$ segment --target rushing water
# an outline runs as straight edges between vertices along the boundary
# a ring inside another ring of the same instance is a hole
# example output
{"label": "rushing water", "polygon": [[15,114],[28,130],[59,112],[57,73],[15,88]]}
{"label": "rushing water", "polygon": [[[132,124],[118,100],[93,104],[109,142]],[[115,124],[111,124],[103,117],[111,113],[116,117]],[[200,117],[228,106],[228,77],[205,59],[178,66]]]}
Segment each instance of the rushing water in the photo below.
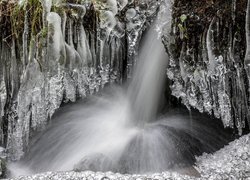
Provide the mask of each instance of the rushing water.
{"label": "rushing water", "polygon": [[147,173],[165,171],[165,170],[189,167],[194,163],[194,156],[202,152],[215,150],[217,145],[222,142],[221,135],[211,128],[203,124],[204,120],[199,117],[193,117],[191,128],[190,117],[188,113],[180,113],[176,111],[157,118],[156,113],[164,79],[168,59],[162,44],[158,38],[152,27],[143,42],[133,80],[131,82],[127,91],[118,87],[110,88],[100,96],[94,96],[80,102],[62,107],[53,119],[47,130],[35,137],[26,156],[19,162],[10,165],[12,176],[24,175],[47,171],[85,170],[100,171],[111,171],[125,173]]}
{"label": "rushing water", "polygon": [[133,117],[132,121],[136,123],[136,125],[140,126],[144,126],[148,122],[155,118],[157,108],[163,85],[163,82],[166,76],[166,69],[168,61],[168,58],[161,40],[156,37],[158,36],[155,31],[153,26],[146,35],[142,43],[141,49],[139,53],[139,61],[136,66],[134,76],[128,90],[128,94],[132,111]]}

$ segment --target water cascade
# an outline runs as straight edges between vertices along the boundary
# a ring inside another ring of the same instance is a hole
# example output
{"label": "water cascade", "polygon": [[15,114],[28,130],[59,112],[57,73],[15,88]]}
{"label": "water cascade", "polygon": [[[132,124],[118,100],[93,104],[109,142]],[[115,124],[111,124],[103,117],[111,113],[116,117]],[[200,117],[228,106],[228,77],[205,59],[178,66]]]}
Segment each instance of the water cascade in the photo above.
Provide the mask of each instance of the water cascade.
{"label": "water cascade", "polygon": [[214,144],[219,144],[223,140],[223,136],[214,130],[202,124],[203,122],[200,117],[193,115],[192,127],[190,127],[189,117],[188,113],[179,112],[169,113],[161,118],[156,116],[158,101],[161,94],[163,81],[165,76],[165,71],[168,61],[167,55],[160,39],[157,38],[157,33],[154,25],[147,33],[140,48],[139,57],[133,78],[127,90],[122,89],[119,87],[111,87],[100,95],[93,96],[79,102],[62,107],[56,114],[45,132],[36,135],[33,139],[29,150],[21,161],[8,165],[12,176],[24,175],[47,171],[67,171],[72,170],[81,171],[85,170],[100,171],[109,171],[125,173],[144,173],[161,172],[167,170],[174,170],[192,167],[196,155],[205,151],[210,152],[217,148]]}
{"label": "water cascade", "polygon": [[159,98],[161,94],[162,88],[166,70],[168,59],[167,55],[165,51],[164,47],[161,42],[157,37],[157,34],[153,28],[151,28],[142,44],[141,50],[139,56],[139,61],[136,67],[135,73],[131,83],[129,87],[129,94],[131,98],[131,105],[133,110],[133,114],[137,125],[143,125],[153,119],[155,115],[157,108]]}

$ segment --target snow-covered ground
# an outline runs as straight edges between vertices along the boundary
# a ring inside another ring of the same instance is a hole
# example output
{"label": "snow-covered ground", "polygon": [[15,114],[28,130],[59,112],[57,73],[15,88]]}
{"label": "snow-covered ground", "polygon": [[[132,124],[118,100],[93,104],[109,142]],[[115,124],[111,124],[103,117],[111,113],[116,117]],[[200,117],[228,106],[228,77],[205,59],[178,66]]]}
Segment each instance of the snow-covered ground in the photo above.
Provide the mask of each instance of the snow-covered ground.
{"label": "snow-covered ground", "polygon": [[166,172],[150,175],[124,175],[116,173],[108,172],[104,173],[100,172],[92,172],[88,171],[84,172],[49,172],[26,177],[20,177],[15,179],[20,180],[46,180],[51,179],[62,180],[69,179],[76,180],[74,179],[85,180],[136,180],[159,180],[163,179],[176,180],[207,180],[205,179],[214,180],[250,180],[250,133],[233,142],[226,146],[222,149],[213,154],[204,154],[200,157],[197,157],[197,162],[195,168],[200,174],[200,177],[193,177],[185,175],[181,175],[177,173],[173,172]]}

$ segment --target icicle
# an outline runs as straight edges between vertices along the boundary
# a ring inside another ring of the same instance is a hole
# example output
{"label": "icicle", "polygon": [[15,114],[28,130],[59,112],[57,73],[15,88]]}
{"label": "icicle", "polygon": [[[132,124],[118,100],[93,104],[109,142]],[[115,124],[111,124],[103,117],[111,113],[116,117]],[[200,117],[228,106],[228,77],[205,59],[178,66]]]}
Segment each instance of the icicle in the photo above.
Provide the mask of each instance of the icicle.
{"label": "icicle", "polygon": [[[23,36],[22,40],[23,38],[23,66],[25,69],[28,62],[28,38],[29,32],[28,17],[28,13],[26,10],[25,15],[24,26]],[[26,7],[24,8],[26,9]]]}
{"label": "icicle", "polygon": [[125,9],[123,8],[128,4],[128,0],[117,0],[118,6],[119,6],[119,10]]}
{"label": "icicle", "polygon": [[105,29],[107,32],[107,36],[106,34],[107,38],[110,34],[110,33],[115,26],[117,24],[116,19],[114,15],[111,11],[100,11],[100,28]]}
{"label": "icicle", "polygon": [[15,41],[14,38],[12,42],[11,55],[11,70],[10,74],[11,72],[12,94],[12,98],[15,99],[18,93],[19,88],[20,84],[19,73],[17,60],[16,53]]}
{"label": "icicle", "polygon": [[62,5],[63,1],[64,0],[52,0],[54,6],[59,7]]}
{"label": "icicle", "polygon": [[56,13],[52,12],[48,15],[47,19],[49,24],[49,32],[51,35],[53,39],[52,44],[53,42],[53,47],[52,45],[53,51],[53,55],[54,55],[56,60],[59,60],[60,56],[61,43],[62,39],[61,34],[61,19],[59,15]]}
{"label": "icicle", "polygon": [[117,24],[116,25],[113,29],[112,34],[117,37],[122,38],[125,34],[125,24],[120,22],[117,20]]}
{"label": "icicle", "polygon": [[[3,124],[3,120],[2,118],[4,115],[4,109],[6,101],[6,89],[4,80],[3,67],[3,66],[0,66],[0,123]],[[3,130],[4,129],[0,128],[0,142],[2,145],[4,141],[4,137]],[[3,65],[4,63],[2,57],[1,58],[3,48],[1,43],[0,44],[0,63]]]}
{"label": "icicle", "polygon": [[109,11],[111,11],[115,16],[118,12],[118,9],[116,0],[106,0],[101,3],[97,2],[99,1],[94,1],[94,3],[95,9],[99,10],[106,9]]}
{"label": "icicle", "polygon": [[[172,22],[172,18],[167,18],[171,16],[172,16],[172,2],[169,0],[165,0],[161,5],[158,14],[158,16],[156,29],[159,34],[159,38],[161,37],[165,34],[169,34],[171,32]],[[167,38],[169,38],[168,36]]]}
{"label": "icicle", "polygon": [[236,10],[236,1],[238,0],[232,0],[232,10],[231,17],[232,15],[233,24],[235,24],[235,22],[236,14],[235,16]]}
{"label": "icicle", "polygon": [[44,8],[45,8],[47,13],[49,13],[51,11],[52,5],[52,1],[50,0],[42,0],[44,4]]}
{"label": "icicle", "polygon": [[72,29],[73,23],[71,19],[69,19],[68,22],[69,26],[68,24],[68,36],[67,34],[68,39],[68,43],[69,44],[65,43],[66,53],[66,61],[65,66],[70,70],[75,70],[73,69],[77,67],[77,66],[81,67],[82,65],[82,63],[79,57],[78,57],[79,55],[75,49],[74,47],[73,36],[73,31]]}
{"label": "icicle", "polygon": [[90,33],[89,34],[87,39],[90,39],[90,49],[92,58],[91,67],[93,68],[97,68],[96,55],[96,51],[95,46],[96,48],[96,43],[94,34]]}
{"label": "icicle", "polygon": [[74,48],[73,37],[73,23],[72,19],[69,19],[68,23],[69,21],[68,29],[69,27],[68,34],[68,44],[73,48]]}
{"label": "icicle", "polygon": [[103,50],[104,46],[104,41],[102,40],[100,40],[100,53],[99,51],[100,55],[100,64],[99,64],[101,69],[105,68],[104,67],[103,64],[103,52],[104,54]]}
{"label": "icicle", "polygon": [[[250,94],[250,0],[248,0],[246,15],[246,22],[245,26],[246,36],[246,45],[247,45],[245,57],[244,63],[246,72],[247,72],[248,80],[248,87],[249,87],[248,91]],[[248,112],[247,114],[248,124],[250,124],[250,110],[248,106],[247,112]],[[250,101],[249,98],[248,101]],[[250,99],[250,96],[249,97]]]}
{"label": "icicle", "polygon": [[115,16],[118,12],[118,9],[116,0],[107,0],[105,4],[106,5],[106,9],[107,7]]}
{"label": "icicle", "polygon": [[44,26],[46,23],[46,19],[48,14],[51,10],[52,4],[52,0],[39,0],[42,5],[43,9],[43,22]]}
{"label": "icicle", "polygon": [[212,27],[215,22],[215,17],[210,24],[209,27],[207,34],[206,43],[207,41],[207,50],[208,54],[209,66],[209,74],[213,74],[215,69],[216,64],[214,63],[216,63],[215,60],[215,56],[213,52],[214,44],[213,38],[213,34]]}
{"label": "icicle", "polygon": [[135,17],[137,13],[135,9],[133,8],[131,8],[127,10],[126,13],[126,18],[129,22],[130,21]]}
{"label": "icicle", "polygon": [[250,0],[248,0],[246,17],[246,24],[245,28],[246,32],[246,39],[247,47],[246,51],[245,60],[244,62],[247,73],[248,73],[248,78],[250,82]]}
{"label": "icicle", "polygon": [[219,39],[220,37],[220,21],[219,17],[216,21],[216,38]]}
{"label": "icicle", "polygon": [[69,3],[68,3],[63,6],[65,6],[69,7],[68,6],[72,9],[76,10],[76,13],[73,13],[72,11],[72,15],[76,17],[78,19],[82,20],[86,13],[86,9],[84,5],[75,4]]}
{"label": "icicle", "polygon": [[33,62],[35,58],[36,48],[36,43],[34,37],[32,37],[30,42],[29,55],[29,59],[28,57],[29,61],[29,62]]}
{"label": "icicle", "polygon": [[[3,111],[4,107],[3,109],[2,104],[1,95],[0,98],[0,123],[2,124],[3,123],[2,120],[3,122],[2,117],[4,116]],[[3,144],[3,137],[4,137],[2,128],[0,128],[0,144]],[[2,93],[1,90],[1,83],[0,86],[0,93]]]}
{"label": "icicle", "polygon": [[92,62],[92,56],[89,45],[87,39],[85,31],[83,25],[80,25],[80,29],[78,35],[78,43],[77,50],[82,60],[84,65],[86,65],[90,66],[90,65]]}
{"label": "icicle", "polygon": [[181,75],[182,78],[185,83],[187,82],[187,78],[188,78],[186,70],[184,65],[183,58],[186,51],[185,50],[185,45],[183,42],[181,53],[179,60],[180,71]]}
{"label": "icicle", "polygon": [[66,29],[67,15],[65,11],[63,11],[62,17],[63,15],[62,20],[62,31],[63,39],[67,38],[66,37],[66,32],[65,34]]}
{"label": "icicle", "polygon": [[51,58],[50,60],[57,62],[59,62],[62,66],[65,62],[65,56],[66,58],[65,52],[65,48],[64,41],[61,28],[61,20],[60,16],[56,13],[54,12],[52,12],[48,14],[47,19],[49,26],[49,32],[50,44],[49,55]]}

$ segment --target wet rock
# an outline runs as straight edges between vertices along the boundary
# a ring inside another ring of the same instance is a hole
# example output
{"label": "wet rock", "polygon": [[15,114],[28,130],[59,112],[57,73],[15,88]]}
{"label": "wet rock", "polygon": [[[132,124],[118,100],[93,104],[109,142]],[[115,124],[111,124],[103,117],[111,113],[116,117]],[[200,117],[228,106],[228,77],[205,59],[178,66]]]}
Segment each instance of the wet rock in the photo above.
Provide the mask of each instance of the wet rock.
{"label": "wet rock", "polygon": [[106,171],[111,171],[115,172],[116,171],[113,164],[111,159],[102,154],[95,154],[83,158],[76,166],[75,164],[74,171],[82,171],[91,170],[96,172],[99,171],[105,172]]}

